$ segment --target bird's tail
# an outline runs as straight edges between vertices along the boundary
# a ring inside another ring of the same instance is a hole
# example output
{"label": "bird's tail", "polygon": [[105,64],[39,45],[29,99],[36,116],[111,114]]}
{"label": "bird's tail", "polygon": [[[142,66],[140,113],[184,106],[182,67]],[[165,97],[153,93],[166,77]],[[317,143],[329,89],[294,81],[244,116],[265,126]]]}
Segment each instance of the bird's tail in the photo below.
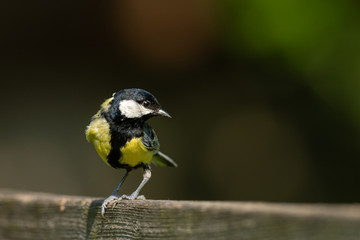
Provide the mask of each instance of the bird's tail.
{"label": "bird's tail", "polygon": [[159,166],[176,167],[177,167],[177,165],[171,158],[159,151],[159,152],[154,155],[152,160],[155,165]]}

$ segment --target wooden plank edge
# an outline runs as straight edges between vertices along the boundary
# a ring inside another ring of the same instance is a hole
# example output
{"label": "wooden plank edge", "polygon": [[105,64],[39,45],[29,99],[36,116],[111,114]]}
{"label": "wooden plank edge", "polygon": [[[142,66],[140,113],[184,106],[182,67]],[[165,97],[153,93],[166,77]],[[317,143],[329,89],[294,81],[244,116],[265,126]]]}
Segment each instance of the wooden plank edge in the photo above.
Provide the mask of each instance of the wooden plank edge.
{"label": "wooden plank edge", "polygon": [[[131,201],[127,200],[122,201],[123,205],[122,206],[126,205],[134,207],[138,206],[159,207],[173,209],[179,209],[183,208],[190,209],[194,208],[204,211],[210,210],[225,211],[230,211],[233,213],[258,213],[282,215],[287,216],[310,217],[332,217],[348,219],[360,220],[360,204],[358,203],[339,204],[319,203],[291,203],[248,202],[226,201],[196,201],[162,200],[135,200]],[[57,194],[6,189],[0,189],[0,202],[11,201],[24,204],[33,203],[41,204],[42,203],[48,203],[58,204],[60,210],[65,211],[67,205],[75,205],[73,204],[87,205],[94,204],[91,206],[100,208],[103,199],[99,198],[82,196],[62,195]]]}

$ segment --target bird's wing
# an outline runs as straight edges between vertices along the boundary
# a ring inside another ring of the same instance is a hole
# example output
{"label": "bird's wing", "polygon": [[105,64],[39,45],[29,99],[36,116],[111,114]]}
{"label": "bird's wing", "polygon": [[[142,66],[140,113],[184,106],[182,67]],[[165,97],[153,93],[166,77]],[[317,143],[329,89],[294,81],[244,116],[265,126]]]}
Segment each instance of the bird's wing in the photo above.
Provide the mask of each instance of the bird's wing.
{"label": "bird's wing", "polygon": [[142,141],[146,148],[151,151],[158,151],[160,146],[155,132],[149,125],[145,124],[144,125],[144,135]]}
{"label": "bird's wing", "polygon": [[144,135],[142,141],[145,146],[148,150],[154,151],[156,152],[154,156],[153,157],[152,162],[159,166],[177,167],[177,165],[171,158],[164,154],[158,151],[160,146],[155,132],[149,125],[145,124],[144,127]]}

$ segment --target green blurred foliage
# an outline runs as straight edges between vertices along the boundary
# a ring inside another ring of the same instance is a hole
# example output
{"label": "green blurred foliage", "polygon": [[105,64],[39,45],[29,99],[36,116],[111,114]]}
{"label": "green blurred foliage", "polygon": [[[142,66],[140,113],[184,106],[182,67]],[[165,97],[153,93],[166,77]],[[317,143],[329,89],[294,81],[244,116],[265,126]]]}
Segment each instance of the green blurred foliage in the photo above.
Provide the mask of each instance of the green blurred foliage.
{"label": "green blurred foliage", "polygon": [[245,1],[227,0],[224,5],[226,20],[226,32],[224,39],[230,52],[238,54],[244,54],[255,59],[278,57],[301,74],[308,85],[325,100],[350,115],[360,127],[360,96],[359,92],[360,86],[360,6],[357,1],[347,0],[342,1],[332,0],[319,0],[315,1],[307,0],[276,0],[272,1],[262,0],[249,0]]}

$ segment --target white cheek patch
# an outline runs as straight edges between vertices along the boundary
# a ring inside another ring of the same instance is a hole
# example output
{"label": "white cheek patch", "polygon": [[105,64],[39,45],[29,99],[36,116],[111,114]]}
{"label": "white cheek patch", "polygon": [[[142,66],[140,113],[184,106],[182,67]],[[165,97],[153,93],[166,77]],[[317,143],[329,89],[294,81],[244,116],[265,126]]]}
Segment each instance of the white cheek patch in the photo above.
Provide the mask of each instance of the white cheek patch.
{"label": "white cheek patch", "polygon": [[128,118],[139,118],[145,115],[149,114],[153,112],[153,110],[145,108],[145,107],[133,100],[121,100],[119,104],[119,109],[124,116]]}

